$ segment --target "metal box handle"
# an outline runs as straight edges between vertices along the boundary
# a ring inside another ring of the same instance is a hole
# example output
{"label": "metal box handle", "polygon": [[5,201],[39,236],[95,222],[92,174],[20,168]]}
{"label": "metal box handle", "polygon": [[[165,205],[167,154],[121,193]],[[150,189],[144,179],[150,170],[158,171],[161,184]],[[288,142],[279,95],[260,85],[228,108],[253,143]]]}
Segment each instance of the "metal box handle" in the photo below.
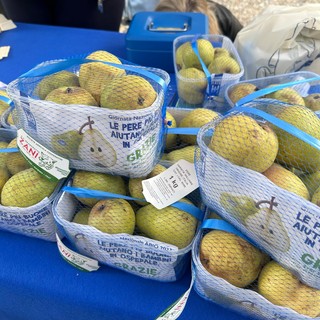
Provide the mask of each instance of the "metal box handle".
{"label": "metal box handle", "polygon": [[175,27],[154,27],[154,23],[152,22],[150,22],[148,26],[148,30],[152,32],[186,32],[188,29],[188,24],[186,23],[183,24],[183,28]]}

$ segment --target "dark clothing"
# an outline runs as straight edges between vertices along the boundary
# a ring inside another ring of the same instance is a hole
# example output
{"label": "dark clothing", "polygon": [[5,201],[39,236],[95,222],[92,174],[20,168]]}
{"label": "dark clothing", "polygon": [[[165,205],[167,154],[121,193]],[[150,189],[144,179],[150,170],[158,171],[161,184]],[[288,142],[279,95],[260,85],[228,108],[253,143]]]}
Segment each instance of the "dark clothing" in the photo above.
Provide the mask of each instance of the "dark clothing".
{"label": "dark clothing", "polygon": [[103,12],[98,11],[98,0],[0,0],[2,4],[6,17],[16,22],[22,22],[40,24],[63,26],[87,28],[92,29],[100,29],[118,31],[120,26],[125,2],[125,0],[102,0]]}

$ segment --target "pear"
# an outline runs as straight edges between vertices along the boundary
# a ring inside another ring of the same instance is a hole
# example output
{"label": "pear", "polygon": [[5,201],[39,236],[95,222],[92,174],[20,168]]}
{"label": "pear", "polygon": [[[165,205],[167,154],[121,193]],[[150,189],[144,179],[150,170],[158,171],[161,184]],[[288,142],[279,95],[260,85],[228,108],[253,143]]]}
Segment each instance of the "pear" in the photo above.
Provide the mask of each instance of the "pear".
{"label": "pear", "polygon": [[[213,110],[201,108],[195,108],[182,118],[179,124],[180,129],[181,128],[200,128],[204,125],[210,122],[219,116],[219,114]],[[192,135],[186,135],[180,134],[179,136],[182,142],[186,143],[187,144],[195,145],[197,142],[197,137]]]}
{"label": "pear", "polygon": [[107,86],[104,87],[101,93],[100,103],[101,107],[110,109],[129,110],[134,110],[146,108],[151,106],[155,101],[157,97],[157,93],[151,84],[144,78],[140,76],[134,75],[128,75],[124,76],[115,78],[109,82]]}
{"label": "pear", "polygon": [[230,100],[234,103],[235,103],[242,98],[258,90],[258,89],[255,84],[249,83],[238,83],[231,87],[228,93],[228,96]]}
{"label": "pear", "polygon": [[315,204],[320,207],[320,186],[318,186],[318,187],[314,192],[311,198],[311,202]]}
{"label": "pear", "polygon": [[6,167],[0,167],[0,194],[5,184],[9,179],[10,178],[10,174]]}
{"label": "pear", "polygon": [[186,68],[180,70],[177,75],[177,88],[179,97],[188,103],[194,105],[203,103],[204,98],[205,90],[207,86],[207,80],[204,72],[195,68]]}
{"label": "pear", "polygon": [[313,173],[308,174],[304,174],[300,175],[301,180],[303,181],[307,188],[311,197],[312,197],[317,188],[320,186],[320,170]]}
{"label": "pear", "polygon": [[[157,175],[165,171],[167,169],[163,165],[157,164],[153,169],[147,176],[148,177],[140,178],[129,178],[128,187],[130,196],[134,198],[143,199],[144,199],[142,181],[156,176]],[[149,204],[147,203],[149,202],[143,201],[135,200],[136,203],[142,206]]]}
{"label": "pear", "polygon": [[[197,219],[190,214],[174,207],[170,206],[160,209],[155,208],[151,203],[137,210],[136,217],[136,223],[138,230],[150,238],[176,246],[180,249],[187,247],[193,241],[197,226]],[[180,200],[190,204],[192,203],[185,199]]]}
{"label": "pear", "polygon": [[[170,149],[176,146],[177,144],[177,135],[175,134],[167,134],[165,138],[165,149]],[[167,124],[166,124],[168,128],[176,128],[177,126],[176,120],[170,112],[166,111],[166,118]],[[169,122],[170,124],[167,123]]]}
{"label": "pear", "polygon": [[176,49],[175,54],[175,63],[177,67],[178,71],[179,70],[186,67],[185,66],[183,60],[183,52],[186,48],[186,47],[190,45],[188,42],[185,42]]}
{"label": "pear", "polygon": [[191,163],[194,163],[195,149],[195,145],[191,145],[193,146],[187,146],[180,149],[174,150],[168,153],[167,156],[167,160],[174,163],[182,159],[183,159]]}
{"label": "pear", "polygon": [[220,196],[220,203],[221,205],[227,213],[234,217],[242,222],[244,222],[247,217],[251,215],[256,213],[260,209],[256,206],[256,202],[250,197],[245,195],[233,195],[229,193],[225,192],[223,192]]}
{"label": "pear", "polygon": [[225,73],[232,74],[236,74],[240,73],[241,69],[239,63],[233,57],[225,55],[218,55],[220,56],[214,58],[212,62],[209,64],[208,69],[211,74],[221,74]]}
{"label": "pear", "polygon": [[258,293],[268,300],[273,304],[289,308],[301,314],[314,318],[320,316],[320,291],[301,282],[296,276],[276,262],[277,261],[272,260],[265,265],[261,271],[258,280]]}
{"label": "pear", "polygon": [[[191,42],[189,42],[184,45],[182,53],[183,64],[185,65],[185,68],[196,68],[202,70],[202,67],[200,62],[198,58],[191,45]],[[210,41],[206,39],[198,39],[197,42],[197,46],[199,54],[205,65],[208,66],[214,58],[215,49],[214,48]]]}
{"label": "pear", "polygon": [[[80,170],[75,173],[73,178],[72,187],[84,188],[94,190],[99,190],[113,193],[117,194],[126,195],[126,186],[124,181],[121,176],[115,176],[110,174],[94,172]],[[78,197],[78,200],[89,207],[93,207],[99,200],[94,198],[84,198]]]}
{"label": "pear", "polygon": [[45,77],[39,82],[35,89],[35,95],[36,95],[42,100],[44,100],[49,93],[55,89],[56,89],[60,87],[79,87],[79,80],[78,76],[74,73],[69,71],[65,70],[61,71]]}
{"label": "pear", "polygon": [[60,134],[54,135],[51,138],[51,144],[54,151],[58,154],[69,159],[79,159],[78,150],[83,137],[83,135],[80,135],[78,131],[76,130],[71,130]]}
{"label": "pear", "polygon": [[86,225],[88,224],[88,220],[89,214],[91,210],[91,207],[83,207],[77,212],[76,213],[72,220],[72,222],[80,224]]}
{"label": "pear", "polygon": [[[0,118],[10,107],[10,105],[5,102],[1,100],[0,101]],[[8,116],[8,118],[6,120],[9,125],[14,125],[13,117],[11,112]],[[9,98],[8,94],[4,90],[0,90],[0,96],[3,96]]]}
{"label": "pear", "polygon": [[[11,175],[14,175],[19,172],[28,168],[30,168],[30,166],[28,162],[20,152],[19,151],[17,152],[7,153],[6,160],[6,164],[7,168]],[[8,148],[17,148],[17,143],[16,139],[12,139],[14,140],[11,140],[7,147]]]}
{"label": "pear", "polygon": [[80,87],[60,87],[56,89],[55,89],[48,94],[45,99],[46,101],[50,101],[54,102],[58,104],[68,105],[73,104],[81,105],[98,106],[97,102],[96,101],[90,93],[86,90]]}
{"label": "pear", "polygon": [[[125,70],[99,62],[89,62],[81,65],[79,73],[79,78],[80,86],[90,92],[97,102],[100,105],[100,97],[102,88],[113,78],[119,76],[126,74]],[[103,61],[122,65],[121,61],[114,55],[106,51],[100,50],[93,52],[86,57],[86,59]]]}
{"label": "pear", "polygon": [[300,178],[292,172],[278,164],[274,163],[267,170],[263,172],[264,177],[265,176],[275,184],[280,187],[297,195],[302,197],[307,200],[310,200],[310,195],[308,190],[306,186]]}
{"label": "pear", "polygon": [[264,171],[272,165],[278,153],[278,140],[276,135],[270,127],[264,124],[261,124],[249,116],[239,114],[224,117],[216,126],[214,132],[208,147],[218,154],[234,164],[248,168],[255,171],[262,172]]}
{"label": "pear", "polygon": [[[82,136],[82,138],[78,148],[78,155],[82,160],[89,161],[95,165],[101,167],[111,167],[115,165],[117,161],[117,155],[115,150],[113,147],[104,137],[98,130],[93,128],[94,121],[92,121],[88,116],[88,121],[80,128],[79,132]],[[89,126],[89,129],[83,132],[83,129],[87,126]]]}
{"label": "pear", "polygon": [[292,88],[284,88],[274,92],[267,95],[265,96],[268,98],[276,99],[277,100],[292,104],[305,106],[305,103],[303,98],[297,91]]}
{"label": "pear", "polygon": [[103,232],[110,234],[117,234],[122,233],[133,234],[135,226],[135,213],[129,202],[123,199],[108,199],[104,200],[100,200],[91,210],[88,219],[88,225],[92,226],[98,229]]}
{"label": "pear", "polygon": [[284,252],[288,251],[290,247],[290,239],[281,218],[280,214],[273,208],[278,205],[275,201],[273,196],[270,201],[265,200],[255,203],[259,207],[263,203],[267,203],[269,207],[262,207],[254,214],[250,215],[246,218],[244,223],[249,230],[258,236],[261,241],[262,242],[269,247],[271,247]]}
{"label": "pear", "polygon": [[318,93],[312,93],[314,94],[310,94],[303,98],[305,103],[305,106],[313,111],[320,111],[320,94]]}
{"label": "pear", "polygon": [[[5,167],[6,167],[6,160],[8,153],[0,152],[0,168]],[[7,148],[9,143],[8,143],[4,141],[0,141],[0,149],[5,149]]]}
{"label": "pear", "polygon": [[204,268],[211,274],[224,279],[233,285],[238,287],[243,288],[251,284],[257,279],[263,265],[266,261],[266,254],[261,251],[239,236],[222,230],[211,230],[202,237],[200,244],[200,260]]}
{"label": "pear", "polygon": [[53,192],[57,186],[58,181],[52,181],[40,174],[32,168],[28,168],[15,174],[5,183],[1,192],[1,204],[5,206],[20,207],[28,207],[37,204],[45,198],[50,196]]}
{"label": "pear", "polygon": [[[285,164],[287,166],[292,166],[304,172],[311,173],[320,170],[320,151],[309,144],[292,135],[276,126],[271,125],[278,137],[279,143],[279,150],[277,157],[278,162]],[[288,107],[280,108],[275,114],[276,117],[289,123],[317,139],[320,139],[320,120],[314,112],[307,108],[299,105],[293,105]]]}
{"label": "pear", "polygon": [[230,52],[225,48],[219,47],[215,47],[214,59],[215,58],[216,58],[221,55],[230,56],[231,56]]}

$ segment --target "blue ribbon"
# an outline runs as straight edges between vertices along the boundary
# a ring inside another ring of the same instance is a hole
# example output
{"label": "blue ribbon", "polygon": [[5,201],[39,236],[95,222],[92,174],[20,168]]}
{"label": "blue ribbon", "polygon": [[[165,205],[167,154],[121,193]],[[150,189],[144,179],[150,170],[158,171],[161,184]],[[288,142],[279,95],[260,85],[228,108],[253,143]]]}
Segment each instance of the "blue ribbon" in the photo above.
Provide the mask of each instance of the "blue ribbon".
{"label": "blue ribbon", "polygon": [[2,148],[1,150],[0,148],[0,153],[10,153],[19,152],[19,149],[17,148]]}
{"label": "blue ribbon", "polygon": [[167,130],[167,134],[178,134],[193,135],[197,135],[200,129],[200,128],[193,127],[195,128],[188,127],[190,128],[168,128]]}
{"label": "blue ribbon", "polygon": [[139,67],[126,65],[113,63],[99,60],[95,60],[80,58],[76,58],[72,59],[60,60],[50,64],[36,67],[21,75],[19,78],[36,77],[49,75],[69,68],[74,66],[86,63],[98,62],[118,68],[138,73],[146,77],[151,79],[157,83],[165,90],[167,89],[167,85],[165,81],[160,77],[153,73],[143,69]]}
{"label": "blue ribbon", "polygon": [[[136,198],[119,194],[114,194],[114,193],[97,190],[93,190],[84,188],[79,188],[66,186],[61,189],[64,191],[72,194],[80,198],[95,198],[99,199],[114,198],[129,200],[129,201],[134,200],[145,202],[147,201],[144,199]],[[203,218],[203,212],[197,207],[193,205],[186,203],[178,201],[170,205],[176,208],[187,212],[193,216],[197,219],[201,221]]]}
{"label": "blue ribbon", "polygon": [[0,94],[0,100],[11,106],[13,103],[13,101],[9,98]]}
{"label": "blue ribbon", "polygon": [[195,36],[191,42],[191,46],[192,48],[199,60],[203,70],[207,79],[208,83],[206,91],[206,93],[209,96],[213,95],[212,94],[212,90],[211,75],[205,64],[201,58],[198,50],[197,41],[199,38],[199,36]]}

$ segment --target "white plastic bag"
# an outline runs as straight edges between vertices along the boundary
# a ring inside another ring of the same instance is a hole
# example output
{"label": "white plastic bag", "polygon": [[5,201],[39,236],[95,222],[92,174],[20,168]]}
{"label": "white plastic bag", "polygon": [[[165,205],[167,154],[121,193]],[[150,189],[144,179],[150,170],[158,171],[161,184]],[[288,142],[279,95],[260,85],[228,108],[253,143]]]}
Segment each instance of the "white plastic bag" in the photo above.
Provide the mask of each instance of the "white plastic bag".
{"label": "white plastic bag", "polygon": [[320,56],[320,4],[307,4],[299,7],[281,6],[271,5],[238,33],[234,43],[237,50],[243,63],[245,71],[244,77],[247,79],[259,78],[268,76],[293,72],[311,64],[316,58]]}

